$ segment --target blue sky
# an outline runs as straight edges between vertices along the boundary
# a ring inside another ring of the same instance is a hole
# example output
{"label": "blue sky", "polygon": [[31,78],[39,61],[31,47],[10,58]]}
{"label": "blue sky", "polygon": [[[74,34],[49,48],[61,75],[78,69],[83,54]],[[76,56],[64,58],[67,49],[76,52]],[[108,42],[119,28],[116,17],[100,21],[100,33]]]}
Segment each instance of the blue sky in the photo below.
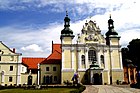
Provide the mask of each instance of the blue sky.
{"label": "blue sky", "polygon": [[81,29],[85,22],[91,20],[95,21],[102,31],[103,36],[108,29],[107,25],[107,21],[111,13],[115,26],[115,30],[118,32],[121,37],[120,44],[121,42],[122,46],[127,46],[128,43],[133,39],[140,38],[140,21],[139,19],[140,13],[138,12],[140,8],[140,1],[138,0],[0,0],[0,41],[1,41],[11,48],[16,48],[16,51],[23,54],[23,56],[34,57],[47,57],[51,52],[51,42],[53,39],[54,43],[60,43],[60,35],[61,31],[63,28],[63,20],[65,16],[65,12],[67,9],[70,19],[71,17],[71,28],[74,32],[75,35],[79,33],[80,33]]}

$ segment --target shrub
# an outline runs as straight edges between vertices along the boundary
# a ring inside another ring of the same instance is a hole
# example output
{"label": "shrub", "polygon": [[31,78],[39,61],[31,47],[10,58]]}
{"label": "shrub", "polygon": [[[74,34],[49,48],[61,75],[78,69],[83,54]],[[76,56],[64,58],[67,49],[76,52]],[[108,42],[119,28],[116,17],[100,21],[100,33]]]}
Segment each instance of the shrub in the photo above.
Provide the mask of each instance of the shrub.
{"label": "shrub", "polygon": [[71,86],[73,84],[71,82],[67,80],[67,81],[62,82],[68,86]]}
{"label": "shrub", "polygon": [[133,83],[129,85],[131,86],[129,87],[134,88],[140,88],[140,86],[137,82],[136,84],[134,83]]}
{"label": "shrub", "polygon": [[124,85],[128,84],[128,83],[124,81],[124,82],[121,83]]}

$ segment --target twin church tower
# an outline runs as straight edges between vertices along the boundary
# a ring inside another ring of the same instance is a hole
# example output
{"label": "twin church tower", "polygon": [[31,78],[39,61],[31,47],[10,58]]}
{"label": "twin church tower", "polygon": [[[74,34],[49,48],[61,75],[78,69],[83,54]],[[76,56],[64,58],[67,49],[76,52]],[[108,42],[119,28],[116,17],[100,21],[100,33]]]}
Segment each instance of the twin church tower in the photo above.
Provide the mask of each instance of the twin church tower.
{"label": "twin church tower", "polygon": [[61,81],[62,83],[67,80],[69,80],[70,81],[75,73],[77,73],[79,77],[79,79],[78,77],[79,82],[86,84],[112,84],[116,82],[118,80],[123,81],[123,69],[121,57],[121,47],[119,43],[120,37],[116,31],[114,30],[114,26],[113,22],[114,22],[111,17],[111,15],[108,21],[108,30],[106,33],[106,37],[102,36],[100,28],[96,25],[96,23],[91,20],[88,22],[86,22],[81,31],[81,34],[78,35],[77,42],[75,43],[72,42],[75,36],[70,28],[70,18],[68,17],[68,13],[66,13],[66,17],[64,19],[64,28],[61,32],[61,37],[60,35],[61,43],[62,54],[61,65]]}

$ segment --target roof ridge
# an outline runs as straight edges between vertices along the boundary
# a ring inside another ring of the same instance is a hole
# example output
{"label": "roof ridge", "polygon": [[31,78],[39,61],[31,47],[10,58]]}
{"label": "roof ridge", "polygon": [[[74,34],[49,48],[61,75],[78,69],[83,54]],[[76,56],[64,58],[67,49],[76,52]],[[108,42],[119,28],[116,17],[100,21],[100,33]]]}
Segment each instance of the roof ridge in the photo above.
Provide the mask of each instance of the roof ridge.
{"label": "roof ridge", "polygon": [[58,52],[60,54],[61,54],[58,50],[54,50],[55,53],[55,51]]}
{"label": "roof ridge", "polygon": [[46,58],[44,57],[22,57],[25,58]]}

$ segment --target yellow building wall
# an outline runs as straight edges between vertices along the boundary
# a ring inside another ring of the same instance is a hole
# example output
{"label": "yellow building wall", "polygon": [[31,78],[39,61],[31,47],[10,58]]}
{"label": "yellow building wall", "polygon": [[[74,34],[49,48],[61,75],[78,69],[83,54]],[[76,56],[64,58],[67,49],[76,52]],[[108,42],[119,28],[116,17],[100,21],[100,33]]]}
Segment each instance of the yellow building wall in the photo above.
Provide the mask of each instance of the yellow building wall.
{"label": "yellow building wall", "polygon": [[72,82],[72,78],[74,74],[74,71],[64,71],[61,73],[62,79],[61,80],[61,84],[64,84],[64,81],[68,81],[67,80],[71,82]]}
{"label": "yellow building wall", "polygon": [[121,64],[120,66],[120,60],[122,59],[120,59],[118,50],[113,50],[112,53],[112,63],[113,61],[112,65],[113,63],[113,68],[120,68]]}
{"label": "yellow building wall", "polygon": [[109,84],[108,78],[110,78],[108,75],[108,71],[103,71],[102,78],[103,83],[101,84]]}
{"label": "yellow building wall", "polygon": [[[24,84],[28,84],[28,78],[29,74],[21,74],[21,84],[23,85]],[[31,74],[32,78],[32,84],[37,84],[37,74]]]}
{"label": "yellow building wall", "polygon": [[[7,75],[9,76],[4,76],[4,82],[1,84],[5,85],[5,84],[9,85],[13,84],[12,85],[16,84],[16,75]],[[9,81],[9,77],[12,77],[12,82]]]}
{"label": "yellow building wall", "polygon": [[118,45],[118,41],[119,43],[118,39],[119,38],[111,38],[111,45]]}
{"label": "yellow building wall", "polygon": [[77,60],[78,62],[77,56],[77,52],[75,48],[74,55],[74,59],[73,57],[74,61],[74,70],[76,71],[78,67],[78,65]]}
{"label": "yellow building wall", "polygon": [[71,52],[70,50],[65,50],[64,53],[64,60],[65,58],[64,63],[64,68],[71,68],[72,66],[72,62],[71,57],[72,59]]}
{"label": "yellow building wall", "polygon": [[112,71],[112,79],[113,85],[114,83],[115,85],[117,80],[122,81],[124,81],[124,75],[123,70],[121,71]]}
{"label": "yellow building wall", "polygon": [[7,56],[6,57],[6,53],[2,55],[1,58],[2,62],[8,62],[6,63],[14,62],[15,62],[15,63],[19,61],[18,56],[15,56],[11,54]]}
{"label": "yellow building wall", "polygon": [[[61,81],[61,75],[60,71],[61,73],[60,64],[41,64],[41,83],[42,85],[44,76],[52,76],[52,83],[60,83]],[[54,76],[57,76],[57,81],[54,81]],[[49,71],[46,71],[46,67],[49,67]],[[53,67],[56,67],[56,71],[53,71]]]}
{"label": "yellow building wall", "polygon": [[63,40],[63,44],[72,44],[72,38],[70,37],[64,37]]}
{"label": "yellow building wall", "polygon": [[107,69],[110,69],[110,57],[109,50],[105,52],[105,58],[104,56],[105,60],[105,64]]}
{"label": "yellow building wall", "polygon": [[[6,85],[12,84],[14,84],[12,85],[16,84],[17,80],[16,82],[17,76],[16,78],[17,72],[17,65],[15,64],[1,64],[0,67],[1,67],[0,72],[4,71],[4,83],[1,84],[8,84]],[[10,71],[10,66],[13,66],[13,71]],[[12,82],[9,82],[9,77],[12,77]],[[0,83],[1,83],[1,82],[0,81]]]}

